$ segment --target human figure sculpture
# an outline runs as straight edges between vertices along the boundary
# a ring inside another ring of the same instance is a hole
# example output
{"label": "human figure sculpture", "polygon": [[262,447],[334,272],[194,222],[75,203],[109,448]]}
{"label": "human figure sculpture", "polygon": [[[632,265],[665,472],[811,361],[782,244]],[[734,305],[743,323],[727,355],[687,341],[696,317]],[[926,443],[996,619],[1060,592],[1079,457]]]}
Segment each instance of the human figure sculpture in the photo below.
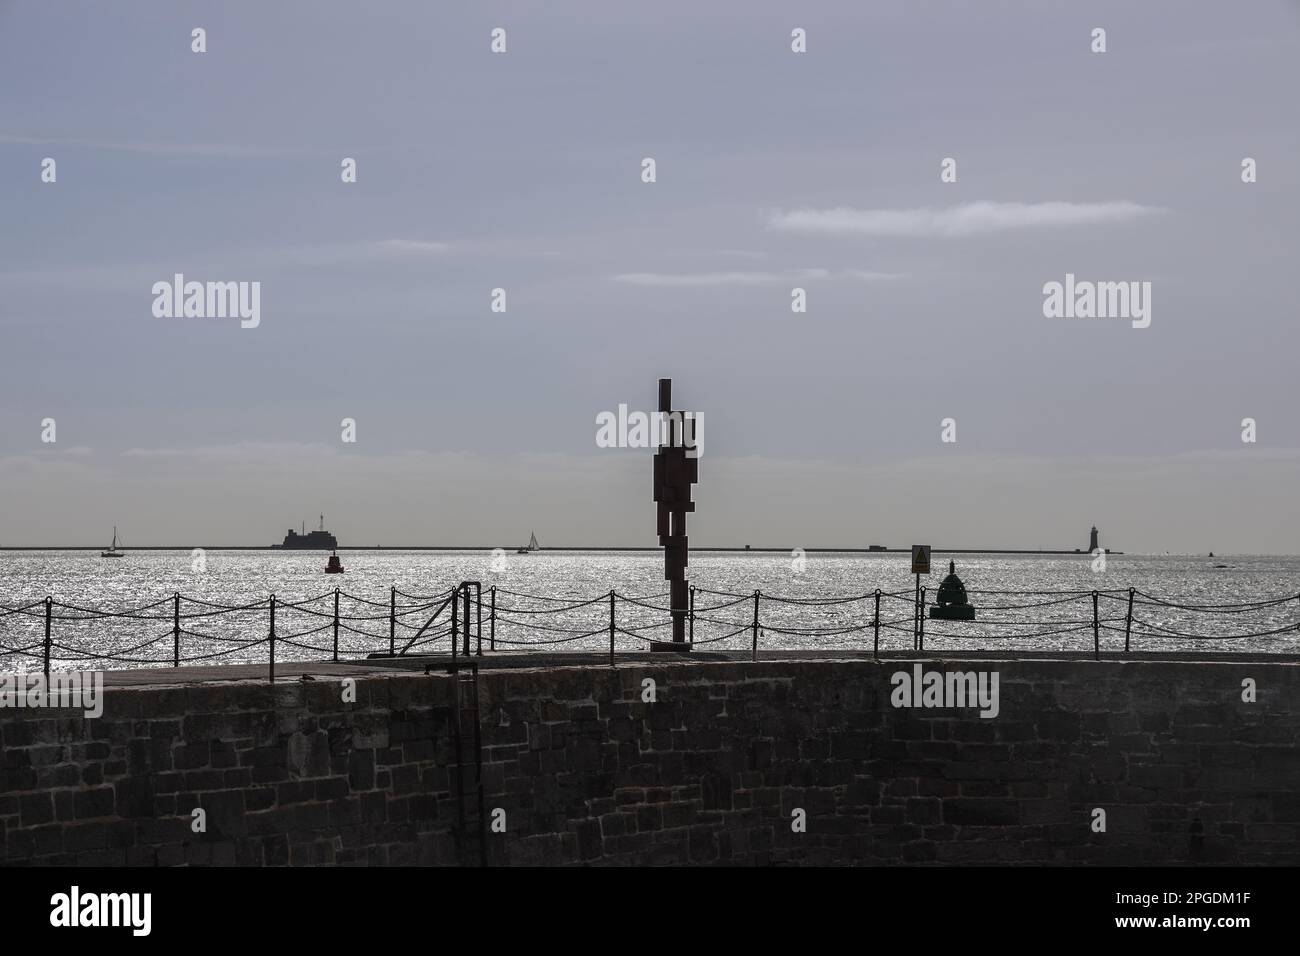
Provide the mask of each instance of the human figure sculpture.
{"label": "human figure sculpture", "polygon": [[696,509],[691,497],[693,484],[698,481],[698,458],[688,454],[687,442],[693,443],[693,436],[687,434],[690,424],[685,413],[671,410],[671,379],[659,379],[659,407],[661,424],[660,443],[654,459],[654,499],[657,504],[657,534],[665,555],[665,578],[669,581],[672,628],[672,642],[653,642],[651,650],[689,651],[690,646],[686,641],[686,623],[688,611],[688,588],[686,577],[688,554],[686,515]]}

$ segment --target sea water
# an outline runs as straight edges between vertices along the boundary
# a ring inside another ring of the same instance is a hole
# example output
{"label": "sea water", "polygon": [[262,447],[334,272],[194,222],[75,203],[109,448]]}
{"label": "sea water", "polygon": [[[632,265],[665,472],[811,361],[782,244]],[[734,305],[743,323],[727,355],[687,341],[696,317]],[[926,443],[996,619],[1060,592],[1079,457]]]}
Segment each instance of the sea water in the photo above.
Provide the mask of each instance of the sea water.
{"label": "sea water", "polygon": [[[54,667],[107,668],[172,664],[175,647],[173,594],[181,592],[181,658],[209,664],[266,662],[270,630],[269,595],[276,595],[276,660],[326,659],[334,654],[334,589],[340,589],[340,657],[355,657],[402,647],[418,635],[416,649],[449,651],[450,608],[441,605],[449,589],[465,579],[482,582],[485,646],[494,631],[500,650],[608,650],[609,592],[615,589],[616,648],[631,651],[671,636],[662,554],[652,551],[537,552],[342,550],[343,575],[324,575],[326,553],[315,551],[207,551],[198,562],[189,551],[129,551],[118,560],[83,551],[0,551],[0,667],[13,672],[42,666],[46,595],[53,599],[51,630]],[[1241,556],[1109,555],[1103,572],[1086,555],[953,555],[977,617],[974,622],[926,621],[926,649],[1093,649],[1093,589],[1098,591],[1099,638],[1105,651],[1123,650],[1126,628],[1133,650],[1300,651],[1300,556]],[[703,649],[748,650],[753,639],[754,592],[759,590],[759,648],[871,649],[876,588],[882,590],[880,644],[883,650],[911,648],[914,582],[905,554],[728,552],[695,551],[690,554],[689,581],[695,589],[694,639]],[[934,573],[920,579],[932,604],[949,556],[934,554]],[[1129,587],[1137,590],[1131,628],[1127,624]]]}

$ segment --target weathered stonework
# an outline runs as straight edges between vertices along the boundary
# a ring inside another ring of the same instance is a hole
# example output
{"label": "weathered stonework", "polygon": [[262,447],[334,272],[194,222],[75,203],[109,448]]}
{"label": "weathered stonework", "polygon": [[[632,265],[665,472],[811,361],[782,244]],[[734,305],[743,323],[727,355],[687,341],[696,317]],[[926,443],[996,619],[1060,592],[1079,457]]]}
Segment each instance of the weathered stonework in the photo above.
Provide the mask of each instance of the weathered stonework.
{"label": "weathered stonework", "polygon": [[[927,668],[999,671],[1000,713],[982,720],[976,711],[893,709],[889,676],[911,663],[801,660],[757,663],[692,661],[638,666],[487,670],[480,677],[487,808],[504,809],[507,832],[488,836],[492,864],[889,864],[893,863],[1300,864],[1300,664],[1047,661],[932,661]],[[340,681],[206,684],[186,687],[109,688],[100,720],[36,711],[0,711],[0,862],[107,865],[451,864],[478,858],[458,845],[450,731],[452,679],[402,672],[356,678],[357,703],[343,704]],[[1241,702],[1241,680],[1258,682],[1258,703]],[[1091,832],[1092,810],[1107,810],[1107,833]],[[191,832],[191,810],[206,810],[207,833]],[[642,703],[642,679],[655,680],[657,703]],[[792,832],[794,810],[806,811],[807,832]]]}

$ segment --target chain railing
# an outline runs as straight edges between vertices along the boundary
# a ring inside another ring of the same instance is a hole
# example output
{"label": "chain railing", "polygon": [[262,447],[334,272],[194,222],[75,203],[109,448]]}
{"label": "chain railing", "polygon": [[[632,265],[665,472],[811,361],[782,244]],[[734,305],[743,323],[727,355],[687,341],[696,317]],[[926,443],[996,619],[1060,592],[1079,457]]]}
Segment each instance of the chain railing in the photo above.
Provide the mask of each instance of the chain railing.
{"label": "chain railing", "polygon": [[[111,664],[146,667],[241,662],[262,647],[273,674],[277,650],[290,649],[290,658],[342,660],[373,653],[387,644],[389,654],[395,654],[398,630],[416,632],[403,646],[403,652],[428,648],[453,633],[450,621],[436,622],[435,608],[446,605],[460,587],[430,595],[412,595],[393,587],[385,603],[336,589],[305,599],[287,601],[274,595],[245,604],[218,603],[179,594],[141,606],[116,609],[89,608],[48,598],[21,605],[0,604],[0,660],[39,660],[46,675],[53,665],[81,667]],[[126,644],[113,641],[113,634],[99,633],[77,645],[64,634],[88,626],[131,634]],[[40,640],[24,642],[25,634],[41,633]],[[387,634],[377,629],[387,622]],[[321,643],[321,635],[328,635],[329,643]]]}
{"label": "chain railing", "polygon": [[[48,598],[11,606],[0,603],[0,662],[26,662],[24,669],[79,668],[118,665],[145,667],[254,662],[263,654],[273,681],[276,661],[407,657],[432,654],[479,655],[486,651],[606,651],[612,664],[618,654],[669,643],[672,611],[667,592],[636,597],[613,590],[592,596],[538,595],[468,581],[430,595],[414,595],[391,586],[385,602],[334,590],[292,602],[274,595],[248,604],[218,603],[179,594],[133,608],[89,608]],[[786,597],[761,591],[735,592],[691,587],[686,609],[688,647],[759,655],[759,649],[918,652],[1033,648],[1117,654],[1206,647],[1215,644],[1257,652],[1300,653],[1300,595],[1224,604],[1186,604],[1137,589],[1057,591],[967,591],[979,619],[962,621],[928,618],[929,595],[909,588],[842,596]],[[98,629],[86,640],[72,635],[86,627]],[[1206,622],[1193,630],[1186,621]]]}

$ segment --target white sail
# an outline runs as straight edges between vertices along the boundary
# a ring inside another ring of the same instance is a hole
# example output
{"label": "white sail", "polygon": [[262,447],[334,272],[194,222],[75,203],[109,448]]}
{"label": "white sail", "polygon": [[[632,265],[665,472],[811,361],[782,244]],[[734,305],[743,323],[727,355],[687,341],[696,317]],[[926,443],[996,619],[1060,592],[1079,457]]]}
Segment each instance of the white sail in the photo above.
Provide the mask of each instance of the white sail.
{"label": "white sail", "polygon": [[101,556],[106,557],[118,557],[122,556],[122,552],[118,549],[118,545],[116,527],[114,527],[112,542],[109,549],[101,552]]}
{"label": "white sail", "polygon": [[540,546],[536,537],[535,533],[530,533],[530,541],[528,547],[530,551],[540,550]]}

